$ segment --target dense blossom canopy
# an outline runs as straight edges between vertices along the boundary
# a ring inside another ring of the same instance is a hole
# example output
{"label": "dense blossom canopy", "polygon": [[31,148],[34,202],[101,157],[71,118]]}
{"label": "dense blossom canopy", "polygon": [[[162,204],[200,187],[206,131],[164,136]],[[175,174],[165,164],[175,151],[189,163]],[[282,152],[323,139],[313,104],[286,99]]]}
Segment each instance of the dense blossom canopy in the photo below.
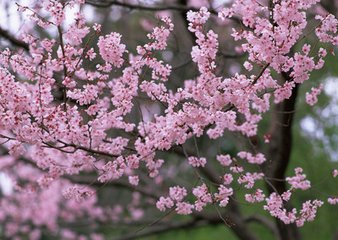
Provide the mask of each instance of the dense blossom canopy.
{"label": "dense blossom canopy", "polygon": [[[1,198],[0,222],[6,223],[3,230],[6,237],[16,239],[29,233],[29,239],[39,239],[45,230],[64,239],[80,239],[78,235],[63,225],[59,225],[60,221],[73,222],[86,217],[91,223],[113,221],[122,218],[123,209],[99,205],[95,184],[106,184],[119,181],[136,191],[127,207],[132,220],[140,219],[145,214],[139,204],[141,191],[144,184],[152,180],[154,184],[151,188],[159,188],[169,174],[164,166],[170,165],[170,159],[159,153],[177,151],[184,156],[188,168],[196,172],[196,184],[192,187],[175,184],[165,188],[161,195],[147,196],[149,204],[161,211],[173,211],[181,215],[197,214],[212,204],[227,208],[236,193],[235,183],[245,189],[245,201],[250,204],[263,203],[263,209],[285,224],[295,224],[300,227],[309,221],[314,221],[317,211],[324,203],[337,204],[337,197],[305,200],[300,208],[290,208],[286,206],[296,191],[312,188],[302,168],[295,168],[295,174],[284,179],[290,187],[283,192],[273,191],[269,193],[261,188],[259,182],[270,181],[264,169],[270,160],[264,153],[241,149],[235,155],[220,151],[211,158],[198,151],[192,152],[185,149],[185,143],[205,135],[212,141],[221,137],[227,132],[237,132],[249,138],[257,135],[258,125],[272,104],[278,104],[290,98],[295,88],[309,79],[311,72],[323,68],[327,52],[325,48],[305,43],[297,50],[296,46],[307,36],[307,12],[319,0],[273,0],[270,6],[254,0],[237,0],[228,8],[219,8],[216,14],[205,7],[187,13],[188,29],[195,38],[195,45],[191,50],[191,59],[197,65],[199,75],[192,79],[181,79],[181,86],[168,87],[173,67],[160,58],[157,53],[165,50],[174,28],[173,21],[167,16],[162,17],[159,24],[147,36],[149,41],[136,47],[134,55],[129,49],[120,33],[102,34],[100,24],[88,24],[79,7],[85,3],[81,0],[63,1],[41,1],[38,7],[18,5],[18,9],[26,18],[43,29],[57,31],[55,39],[38,37],[29,31],[23,31],[20,36],[29,47],[29,51],[2,49],[0,55],[0,135],[1,145],[8,154],[0,157],[0,170],[10,178],[14,188],[13,193]],[[241,27],[233,28],[231,35],[238,44],[238,53],[247,54],[243,67],[246,71],[227,78],[219,74],[217,56],[219,49],[219,35],[212,29],[206,27],[212,17],[225,24],[232,20],[241,22]],[[330,48],[338,45],[337,27],[338,21],[332,14],[316,15],[316,26],[312,31],[321,43]],[[143,97],[160,104],[164,110],[147,118],[131,119],[133,111],[141,111],[136,99]],[[224,171],[212,184],[199,174],[199,170],[207,167],[210,162],[217,164]],[[324,85],[313,84],[313,88],[304,97],[309,105],[314,106]],[[76,19],[67,19],[66,9],[77,10]],[[81,183],[82,176],[95,176],[94,182]],[[88,239],[104,239],[103,235],[91,234]],[[279,81],[275,74],[287,75],[285,82]],[[338,176],[335,169],[332,177]],[[120,73],[112,77],[111,72]],[[89,42],[97,46],[90,47]]]}

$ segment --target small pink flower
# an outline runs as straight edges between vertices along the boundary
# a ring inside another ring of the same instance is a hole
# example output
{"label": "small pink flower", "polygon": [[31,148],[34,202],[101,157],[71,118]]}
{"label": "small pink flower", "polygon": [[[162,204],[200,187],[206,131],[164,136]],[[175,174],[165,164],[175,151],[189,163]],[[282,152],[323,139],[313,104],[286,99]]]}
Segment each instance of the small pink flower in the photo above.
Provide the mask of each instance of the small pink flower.
{"label": "small pink flower", "polygon": [[207,162],[206,158],[202,157],[199,158],[197,157],[192,156],[188,158],[188,161],[191,166],[196,167],[203,167],[205,166]]}

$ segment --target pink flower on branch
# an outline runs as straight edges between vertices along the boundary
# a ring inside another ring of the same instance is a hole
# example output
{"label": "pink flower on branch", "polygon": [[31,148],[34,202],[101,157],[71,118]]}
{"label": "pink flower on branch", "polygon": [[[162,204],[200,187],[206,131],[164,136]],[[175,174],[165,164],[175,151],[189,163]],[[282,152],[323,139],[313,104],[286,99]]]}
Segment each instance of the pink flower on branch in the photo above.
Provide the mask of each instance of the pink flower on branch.
{"label": "pink flower on branch", "polygon": [[100,36],[98,43],[99,51],[101,56],[106,62],[115,66],[116,67],[121,67],[124,61],[123,58],[123,54],[128,51],[126,51],[126,45],[122,44],[121,43],[121,34],[117,33],[111,33],[111,34],[104,36]]}

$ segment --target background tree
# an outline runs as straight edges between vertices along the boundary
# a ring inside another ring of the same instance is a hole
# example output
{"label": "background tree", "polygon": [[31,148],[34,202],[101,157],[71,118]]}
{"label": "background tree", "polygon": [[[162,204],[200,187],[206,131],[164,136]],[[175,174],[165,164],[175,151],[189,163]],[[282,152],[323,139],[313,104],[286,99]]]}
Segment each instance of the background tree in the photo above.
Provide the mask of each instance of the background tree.
{"label": "background tree", "polygon": [[[311,239],[333,237],[336,223],[333,213],[337,203],[336,163],[324,159],[336,157],[332,150],[336,145],[334,112],[330,90],[335,83],[331,80],[324,85],[323,71],[336,75],[334,46],[337,46],[337,1],[258,1],[254,0],[222,1],[152,1],[148,2],[128,1],[75,1],[3,1],[5,24],[1,25],[2,48],[0,58],[0,110],[2,191],[0,220],[2,237],[12,239],[136,239],[174,230],[220,225],[216,234],[233,234],[239,239]],[[327,230],[316,233],[300,232],[299,227],[318,224]],[[322,220],[312,223],[320,206],[323,212]],[[325,87],[327,95],[316,105],[318,96]]]}

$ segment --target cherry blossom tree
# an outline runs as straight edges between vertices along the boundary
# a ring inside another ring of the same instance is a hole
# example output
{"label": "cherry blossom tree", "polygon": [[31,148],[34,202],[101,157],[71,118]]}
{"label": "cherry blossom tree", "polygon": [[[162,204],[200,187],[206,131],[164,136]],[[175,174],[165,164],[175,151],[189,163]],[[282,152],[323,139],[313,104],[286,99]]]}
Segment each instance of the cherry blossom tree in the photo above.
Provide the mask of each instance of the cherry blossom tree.
{"label": "cherry blossom tree", "polygon": [[[235,0],[230,2],[192,1],[142,3],[126,1],[43,0],[14,3],[23,23],[18,33],[1,28],[0,34],[6,41],[0,52],[0,137],[1,143],[0,171],[13,190],[1,194],[0,232],[3,239],[106,239],[112,237],[107,229],[123,224],[145,226],[140,230],[126,233],[115,230],[116,239],[135,239],[176,229],[193,228],[209,225],[221,225],[230,229],[239,239],[248,240],[259,239],[249,225],[252,221],[261,224],[271,232],[275,239],[302,239],[298,229],[315,219],[323,204],[337,205],[337,192],[305,199],[300,206],[293,206],[293,198],[302,191],[311,191],[312,185],[302,167],[296,167],[291,175],[287,175],[292,147],[292,132],[296,100],[302,98],[311,106],[315,105],[324,87],[323,83],[311,82],[312,89],[304,95],[299,95],[299,88],[309,80],[311,73],[324,67],[326,55],[333,55],[338,42],[335,2],[312,0]],[[89,21],[86,15],[89,6],[96,11],[113,8],[128,17],[135,12],[150,12],[157,18],[138,18],[140,33],[149,32],[134,43],[127,40],[129,35],[108,29],[97,20]],[[242,206],[259,207],[261,214],[247,215]],[[326,173],[333,185],[337,180],[338,170],[333,168]],[[259,129],[264,121],[270,125],[262,133]],[[184,51],[186,60],[183,64],[178,53]]]}

